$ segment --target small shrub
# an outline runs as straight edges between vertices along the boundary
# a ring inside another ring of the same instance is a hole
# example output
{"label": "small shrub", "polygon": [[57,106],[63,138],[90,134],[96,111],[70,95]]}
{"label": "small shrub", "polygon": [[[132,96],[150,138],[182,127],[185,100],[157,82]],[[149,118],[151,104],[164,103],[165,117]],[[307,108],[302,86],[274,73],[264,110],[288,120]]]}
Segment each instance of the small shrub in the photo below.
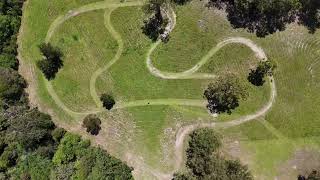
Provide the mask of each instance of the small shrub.
{"label": "small shrub", "polygon": [[87,115],[83,121],[83,127],[85,127],[87,132],[93,135],[98,135],[99,132],[101,128],[100,125],[101,125],[101,121],[97,116],[93,114],[89,114],[88,117]]}
{"label": "small shrub", "polygon": [[115,102],[114,98],[110,95],[106,94],[102,94],[100,98],[101,102],[102,100],[103,106],[104,107],[108,110],[111,110],[115,104]]}
{"label": "small shrub", "polygon": [[274,71],[276,67],[276,63],[272,61],[268,60],[266,61],[260,61],[256,69],[251,69],[249,74],[248,77],[248,81],[252,84],[256,86],[261,86],[263,85],[265,81],[265,77],[268,76],[272,76]]}

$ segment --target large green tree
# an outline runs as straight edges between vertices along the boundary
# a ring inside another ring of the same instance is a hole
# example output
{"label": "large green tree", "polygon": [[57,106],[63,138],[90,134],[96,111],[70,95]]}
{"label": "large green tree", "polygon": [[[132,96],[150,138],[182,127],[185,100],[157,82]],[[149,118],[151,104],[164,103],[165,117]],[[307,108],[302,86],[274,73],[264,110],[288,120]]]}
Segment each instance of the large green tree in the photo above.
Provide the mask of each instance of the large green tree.
{"label": "large green tree", "polygon": [[56,74],[63,65],[62,57],[62,53],[59,48],[52,46],[49,42],[48,44],[44,43],[39,46],[41,52],[43,56],[43,59],[37,62],[37,65],[38,67],[43,73],[48,80],[54,79],[56,75]]}
{"label": "large green tree", "polygon": [[281,31],[285,30],[287,24],[298,20],[300,24],[305,25],[311,32],[315,32],[316,29],[320,27],[320,0],[209,0],[208,5],[220,8],[225,7],[228,14],[228,18],[233,27],[238,28],[247,28],[251,32],[255,32],[258,36],[263,37],[267,35],[271,34],[277,31]]}
{"label": "large green tree", "polygon": [[221,143],[220,136],[211,129],[205,128],[196,130],[190,134],[189,145],[186,152],[187,158],[186,165],[189,171],[184,173],[177,173],[173,175],[173,180],[220,180],[254,180],[250,172],[246,166],[241,165],[238,160],[226,160],[219,152],[219,148],[221,147]]}
{"label": "large green tree", "polygon": [[239,102],[241,99],[245,99],[248,95],[247,89],[234,74],[228,73],[226,74],[218,77],[215,82],[209,84],[208,88],[206,89],[204,93],[204,97],[208,100],[208,104],[207,107],[210,111],[212,113],[221,113],[226,112],[230,114],[232,110],[239,106]]}

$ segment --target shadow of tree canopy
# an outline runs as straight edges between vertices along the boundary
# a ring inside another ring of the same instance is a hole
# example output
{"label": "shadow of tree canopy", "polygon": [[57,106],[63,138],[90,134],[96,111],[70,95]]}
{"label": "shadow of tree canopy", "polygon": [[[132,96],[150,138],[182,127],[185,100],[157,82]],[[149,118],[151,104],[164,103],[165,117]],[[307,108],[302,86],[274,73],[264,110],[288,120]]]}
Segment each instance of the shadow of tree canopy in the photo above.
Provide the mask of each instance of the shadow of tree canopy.
{"label": "shadow of tree canopy", "polygon": [[299,24],[305,25],[311,32],[315,32],[316,29],[320,27],[320,0],[209,0],[208,7],[214,7],[220,9],[225,9],[227,13],[227,17],[231,24],[235,28],[246,28],[249,32],[254,33],[259,37],[264,37],[275,32],[285,30],[286,24],[294,22],[298,20]]}

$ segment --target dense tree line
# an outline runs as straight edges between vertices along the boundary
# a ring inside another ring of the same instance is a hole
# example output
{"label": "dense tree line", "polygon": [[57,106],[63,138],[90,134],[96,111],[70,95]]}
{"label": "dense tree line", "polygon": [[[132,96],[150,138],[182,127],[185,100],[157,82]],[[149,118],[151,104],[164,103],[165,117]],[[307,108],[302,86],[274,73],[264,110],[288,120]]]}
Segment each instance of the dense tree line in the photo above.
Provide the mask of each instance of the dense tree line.
{"label": "dense tree line", "polygon": [[227,11],[228,15],[228,19],[232,25],[236,28],[246,28],[250,32],[255,32],[259,37],[263,37],[267,35],[271,34],[277,31],[282,31],[286,29],[286,24],[291,23],[297,20],[301,24],[305,25],[311,32],[313,32],[320,27],[320,1],[316,0],[209,0],[208,6],[211,7],[223,8]]}
{"label": "dense tree line", "polygon": [[16,70],[18,67],[18,60],[16,59],[17,53],[17,47],[16,42],[17,38],[17,34],[19,30],[22,12],[21,9],[23,2],[23,0],[2,0],[0,3],[0,65],[1,67],[12,68]]}
{"label": "dense tree line", "polygon": [[186,165],[188,169],[188,172],[174,174],[173,180],[237,180],[252,180],[253,178],[248,168],[240,163],[239,160],[229,160],[225,158],[219,153],[219,149],[222,143],[218,134],[216,134],[213,130],[204,128],[197,130],[190,134],[189,146],[186,152],[187,158]]}
{"label": "dense tree line", "polygon": [[[26,180],[33,179],[37,180],[60,179],[133,179],[131,171],[134,170],[119,160],[111,156],[104,150],[91,146],[89,140],[82,140],[80,136],[69,133],[61,128],[57,128],[49,115],[42,113],[36,108],[29,107],[27,99],[27,95],[24,90],[27,86],[25,80],[17,73],[18,65],[16,57],[17,53],[16,39],[20,23],[21,11],[23,0],[2,0],[0,3],[0,179],[21,179]],[[61,57],[58,50],[50,45],[40,45],[41,51],[46,58],[56,60]]]}

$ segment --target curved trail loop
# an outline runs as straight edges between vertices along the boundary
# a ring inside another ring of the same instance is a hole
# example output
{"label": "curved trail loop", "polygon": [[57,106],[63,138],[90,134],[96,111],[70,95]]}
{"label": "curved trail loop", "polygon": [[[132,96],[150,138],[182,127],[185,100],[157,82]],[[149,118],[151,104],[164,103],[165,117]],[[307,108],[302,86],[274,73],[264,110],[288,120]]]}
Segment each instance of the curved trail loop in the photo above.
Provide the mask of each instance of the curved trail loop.
{"label": "curved trail loop", "polygon": [[196,65],[189,69],[183,72],[174,73],[162,71],[153,66],[152,61],[150,57],[152,53],[161,42],[161,41],[156,42],[150,49],[147,55],[147,66],[150,72],[154,75],[160,78],[167,79],[206,79],[215,78],[216,76],[217,75],[201,73],[196,73],[201,67],[209,61],[211,57],[221,49],[227,45],[232,44],[242,44],[248,47],[255,53],[256,57],[262,60],[266,60],[267,58],[263,50],[259,47],[253,42],[249,39],[244,38],[240,37],[231,37],[219,43],[208,52]]}
{"label": "curved trail loop", "polygon": [[[95,88],[97,79],[102,73],[106,71],[114,64],[118,61],[122,54],[124,47],[124,42],[120,35],[114,28],[111,23],[111,15],[114,10],[120,7],[131,6],[139,6],[143,5],[143,1],[135,1],[129,2],[109,4],[105,1],[86,5],[74,10],[69,11],[66,15],[59,16],[51,25],[47,33],[45,42],[49,42],[56,29],[66,21],[71,18],[80,14],[83,13],[100,9],[106,9],[104,20],[105,26],[118,44],[118,49],[113,59],[104,66],[94,72],[90,79],[90,93],[97,107],[96,109],[86,112],[75,112],[68,108],[60,99],[49,81],[45,80],[46,87],[49,93],[57,105],[67,113],[76,118],[80,118],[91,113],[98,113],[104,111]],[[144,164],[140,163],[136,163],[136,166],[143,166],[139,167],[148,171],[156,177],[160,179],[170,179],[173,173],[180,169],[182,165],[184,152],[183,151],[183,144],[186,137],[189,133],[198,128],[209,127],[213,127],[226,128],[244,123],[255,119],[266,114],[271,108],[275,100],[276,94],[276,86],[273,77],[269,77],[271,92],[267,104],[253,114],[245,116],[226,122],[201,123],[184,126],[179,129],[176,135],[174,150],[175,156],[174,170],[169,173],[165,173],[155,170]],[[151,55],[160,44],[162,40],[159,40],[151,46],[146,55],[146,66],[151,74],[162,79],[210,79],[218,77],[214,74],[198,73],[197,72],[200,68],[209,61],[210,58],[222,48],[229,44],[242,44],[250,48],[255,54],[258,59],[263,60],[267,60],[267,57],[263,49],[261,48],[249,39],[238,37],[231,37],[219,43],[210,50],[205,56],[200,59],[198,63],[191,68],[185,71],[176,73],[162,71],[158,69],[152,64]],[[141,106],[170,105],[176,105],[200,107],[205,107],[206,103],[206,100],[184,99],[146,99],[127,102],[117,102],[113,109],[118,109]],[[174,28],[176,24],[176,16],[171,6],[166,13],[169,18],[169,24],[168,31],[171,32]]]}

